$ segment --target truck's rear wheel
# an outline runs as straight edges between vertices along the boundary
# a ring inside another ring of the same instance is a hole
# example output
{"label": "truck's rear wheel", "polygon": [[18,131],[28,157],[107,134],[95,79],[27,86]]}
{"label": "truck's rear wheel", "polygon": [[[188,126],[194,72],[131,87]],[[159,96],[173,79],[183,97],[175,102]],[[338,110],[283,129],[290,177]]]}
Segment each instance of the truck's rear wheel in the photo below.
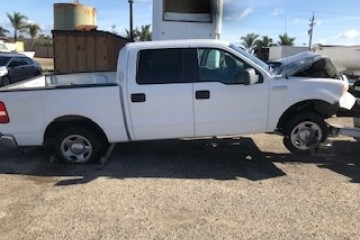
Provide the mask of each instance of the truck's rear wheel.
{"label": "truck's rear wheel", "polygon": [[98,162],[101,156],[104,152],[105,144],[101,139],[102,138],[98,136],[93,132],[85,128],[77,127],[73,127],[64,130],[59,134],[56,140],[56,144],[55,148],[57,156],[59,159],[66,163],[79,164],[84,164]]}
{"label": "truck's rear wheel", "polygon": [[325,141],[328,135],[328,130],[327,126],[322,117],[315,113],[304,112],[300,113],[289,121],[286,125],[284,129],[284,137],[283,142],[287,149],[293,153],[302,154],[307,154],[311,153],[312,147],[316,146],[319,143]]}

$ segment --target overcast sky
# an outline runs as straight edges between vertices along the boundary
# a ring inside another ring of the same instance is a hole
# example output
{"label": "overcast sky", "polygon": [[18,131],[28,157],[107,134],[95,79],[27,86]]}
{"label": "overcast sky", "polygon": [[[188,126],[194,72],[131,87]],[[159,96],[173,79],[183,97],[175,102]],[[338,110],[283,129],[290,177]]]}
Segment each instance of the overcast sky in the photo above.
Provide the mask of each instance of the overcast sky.
{"label": "overcast sky", "polygon": [[[295,44],[301,46],[308,43],[308,38],[309,20],[315,12],[314,43],[333,44],[360,45],[360,1],[354,0],[331,1],[319,0],[240,0],[225,0],[222,38],[234,42],[240,42],[240,37],[252,32],[262,35],[266,35],[277,41],[278,35],[287,32],[290,37],[296,37]],[[7,12],[11,13],[17,11],[27,16],[31,22],[38,23],[43,29],[45,34],[50,34],[53,24],[53,4],[60,1],[46,0],[1,0],[0,21],[0,25],[11,31],[12,29],[6,15]],[[129,22],[128,0],[79,0],[83,4],[92,6],[97,9],[98,17],[97,19],[99,30],[112,30],[112,25],[116,26],[115,30],[120,34],[124,34],[124,29],[128,28]],[[152,23],[152,0],[134,0],[134,16],[135,26],[139,26]]]}

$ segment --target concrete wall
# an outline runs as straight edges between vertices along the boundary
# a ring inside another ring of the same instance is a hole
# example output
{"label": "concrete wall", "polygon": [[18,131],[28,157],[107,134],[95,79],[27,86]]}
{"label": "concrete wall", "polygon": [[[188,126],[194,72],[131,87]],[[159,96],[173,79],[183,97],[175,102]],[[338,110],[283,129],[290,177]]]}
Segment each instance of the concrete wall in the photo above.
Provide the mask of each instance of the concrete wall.
{"label": "concrete wall", "polygon": [[308,50],[308,48],[306,47],[288,46],[272,46],[274,47],[269,47],[269,59],[267,60],[271,61],[274,60],[291,56]]}

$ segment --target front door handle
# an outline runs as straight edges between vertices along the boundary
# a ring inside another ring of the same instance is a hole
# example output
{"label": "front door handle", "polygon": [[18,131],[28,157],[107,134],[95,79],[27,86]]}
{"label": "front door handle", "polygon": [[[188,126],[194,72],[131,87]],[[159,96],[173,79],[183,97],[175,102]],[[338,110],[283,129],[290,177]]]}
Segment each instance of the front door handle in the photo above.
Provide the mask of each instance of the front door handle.
{"label": "front door handle", "polygon": [[208,99],[210,98],[210,91],[206,90],[199,90],[201,91],[196,91],[196,98],[197,100]]}
{"label": "front door handle", "polygon": [[146,95],[143,93],[137,93],[135,94],[131,94],[131,101],[135,103],[144,102],[146,102]]}

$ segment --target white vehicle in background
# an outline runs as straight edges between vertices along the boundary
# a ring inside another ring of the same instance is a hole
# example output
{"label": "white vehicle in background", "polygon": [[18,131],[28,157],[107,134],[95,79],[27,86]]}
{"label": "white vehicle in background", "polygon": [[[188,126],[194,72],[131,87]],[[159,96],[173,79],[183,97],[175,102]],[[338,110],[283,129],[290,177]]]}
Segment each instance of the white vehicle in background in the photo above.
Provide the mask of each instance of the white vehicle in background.
{"label": "white vehicle in background", "polygon": [[38,63],[33,60],[22,54],[12,53],[0,53],[0,87],[15,83],[23,80],[31,78],[35,76],[41,75],[43,71],[41,67]]}
{"label": "white vehicle in background", "polygon": [[273,73],[270,66],[243,50],[227,42],[212,40],[178,40],[170,41],[128,43],[120,52],[117,72],[98,72],[82,74],[43,76],[3,88],[0,92],[0,146],[31,146],[50,145],[54,147],[57,157],[65,162],[76,163],[97,162],[110,144],[119,142],[181,138],[191,138],[278,132],[284,136],[284,144],[291,152],[303,154],[311,153],[313,145],[326,141],[330,129],[324,120],[336,114],[340,109],[351,109],[356,99],[348,91],[348,81],[342,78],[325,78],[298,76],[289,69],[284,68],[277,74]]}
{"label": "white vehicle in background", "polygon": [[10,52],[10,51],[6,45],[1,39],[0,41],[0,52]]}
{"label": "white vehicle in background", "polygon": [[358,79],[360,76],[360,46],[348,46],[326,45],[319,45],[314,46],[315,53],[321,54],[326,56],[331,59],[334,64],[339,72],[346,75],[350,78]]}

